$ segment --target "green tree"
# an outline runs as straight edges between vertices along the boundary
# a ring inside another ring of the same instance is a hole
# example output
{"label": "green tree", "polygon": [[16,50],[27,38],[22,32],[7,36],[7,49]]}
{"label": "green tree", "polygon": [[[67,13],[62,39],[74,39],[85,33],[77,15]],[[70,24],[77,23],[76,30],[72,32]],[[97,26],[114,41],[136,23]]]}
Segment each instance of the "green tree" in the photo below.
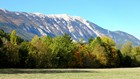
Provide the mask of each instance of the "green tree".
{"label": "green tree", "polygon": [[94,59],[93,63],[92,61],[93,65],[93,66],[98,67],[114,67],[115,65],[115,67],[120,65],[120,61],[119,54],[117,51],[115,44],[115,42],[110,38],[104,36],[100,38],[100,37],[95,38],[89,45],[89,50],[91,54]]}
{"label": "green tree", "polygon": [[109,63],[108,61],[108,66],[112,67],[116,66],[115,67],[120,65],[120,61],[119,54],[116,48],[115,42],[110,38],[105,36],[104,36],[101,38],[104,43],[104,45],[103,45],[105,48],[107,55],[108,53],[108,57]]}
{"label": "green tree", "polygon": [[20,62],[19,67],[26,67],[26,61],[28,56],[29,48],[29,42],[22,42],[19,46],[19,60]]}
{"label": "green tree", "polygon": [[43,43],[40,39],[36,44],[37,53],[36,58],[37,56],[36,61],[36,67],[39,67],[37,68],[42,67],[43,68],[52,67],[51,58],[52,60],[52,55],[51,51],[49,47],[49,45],[47,45],[44,41]]}
{"label": "green tree", "polygon": [[103,42],[100,37],[96,37],[89,45],[89,51],[92,52],[94,47],[96,46],[96,44],[104,45],[103,44]]}
{"label": "green tree", "polygon": [[1,53],[2,55],[0,60],[1,60],[0,64],[1,62],[1,66],[6,67],[18,67],[19,63],[19,51],[18,47],[13,44],[12,44],[8,42],[1,48]]}
{"label": "green tree", "polygon": [[104,45],[103,47],[104,43],[101,39],[100,37],[96,37],[89,45],[89,47],[90,55],[91,55],[93,59],[92,58],[92,62],[91,62],[93,67],[102,67],[107,65],[108,60],[106,51]]}
{"label": "green tree", "polygon": [[72,57],[69,55],[72,55],[71,52],[76,49],[74,49],[74,43],[73,45],[72,40],[70,36],[66,34],[62,35],[64,36],[58,36],[53,39],[53,42],[50,46],[50,47],[52,51],[53,56],[54,55],[56,59],[55,60],[55,64],[59,67],[68,67],[69,59],[70,58]]}
{"label": "green tree", "polygon": [[92,37],[91,35],[90,38],[88,40],[88,44],[90,44],[94,39],[93,35]]}
{"label": "green tree", "polygon": [[36,66],[37,58],[36,60],[37,56],[37,52],[38,54],[37,48],[30,43],[29,42],[29,47],[28,52],[29,50],[27,58],[25,62],[26,67],[31,68],[35,68]]}
{"label": "green tree", "polygon": [[136,46],[138,47],[134,47],[132,50],[131,58],[132,60],[132,66],[140,66],[140,46]]}
{"label": "green tree", "polygon": [[3,45],[3,42],[1,37],[0,39],[0,47],[4,46]]}
{"label": "green tree", "polygon": [[31,43],[34,47],[35,46],[37,42],[38,42],[40,38],[36,35],[35,35],[31,41]]}
{"label": "green tree", "polygon": [[122,65],[124,66],[128,66],[126,67],[131,66],[132,62],[131,53],[132,55],[132,43],[131,42],[127,42],[121,47],[120,51],[121,50],[123,57],[123,61]]}
{"label": "green tree", "polygon": [[[51,50],[50,46],[52,42],[52,38],[48,36],[44,36],[39,38],[40,37],[36,36],[32,39],[31,44],[29,48],[29,54],[27,63],[28,63],[30,67],[34,67],[41,68],[39,67],[44,68],[53,67],[52,62],[53,57],[54,59],[53,54],[51,51]],[[33,60],[35,62],[31,64],[30,64]]]}
{"label": "green tree", "polygon": [[53,38],[49,36],[43,36],[39,38],[41,39],[40,40],[46,44],[46,45],[50,45],[51,44],[53,40],[52,41]]}
{"label": "green tree", "polygon": [[17,41],[16,30],[13,30],[11,33],[10,38],[10,42],[15,45],[17,45]]}
{"label": "green tree", "polygon": [[120,49],[124,57],[125,56],[130,56],[132,51],[132,43],[131,42],[127,42],[120,48],[122,49]]}

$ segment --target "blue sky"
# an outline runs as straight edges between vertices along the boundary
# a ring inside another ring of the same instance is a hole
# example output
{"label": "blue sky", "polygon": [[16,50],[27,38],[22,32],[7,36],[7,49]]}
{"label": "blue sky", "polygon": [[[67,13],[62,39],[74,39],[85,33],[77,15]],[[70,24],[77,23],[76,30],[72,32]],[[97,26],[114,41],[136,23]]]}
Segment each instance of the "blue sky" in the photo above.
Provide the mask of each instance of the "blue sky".
{"label": "blue sky", "polygon": [[120,30],[126,32],[135,36],[140,39],[140,30],[139,32],[140,24],[140,0],[0,0],[0,8],[4,8],[11,11],[15,11],[30,12],[38,12],[46,14],[68,14],[74,16],[80,16],[102,27],[106,29],[108,29],[112,31]]}

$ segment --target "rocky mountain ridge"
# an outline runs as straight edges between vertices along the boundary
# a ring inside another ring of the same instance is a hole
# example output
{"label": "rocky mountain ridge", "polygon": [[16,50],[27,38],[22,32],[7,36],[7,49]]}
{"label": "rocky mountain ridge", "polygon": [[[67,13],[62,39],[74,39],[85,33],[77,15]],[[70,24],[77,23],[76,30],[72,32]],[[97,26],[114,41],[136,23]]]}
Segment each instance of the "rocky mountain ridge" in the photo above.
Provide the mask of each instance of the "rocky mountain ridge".
{"label": "rocky mountain ridge", "polygon": [[31,40],[34,35],[42,36],[44,35],[48,35],[54,37],[59,35],[63,35],[65,33],[70,35],[74,41],[79,41],[77,40],[83,39],[87,42],[90,37],[91,36],[95,37],[100,36],[107,36],[113,39],[114,39],[115,42],[119,44],[122,44],[128,41],[130,41],[135,45],[140,45],[140,40],[134,37],[134,36],[121,31],[111,31],[103,28],[89,21],[78,16],[71,16],[66,14],[44,15],[46,14],[36,13],[19,12],[9,11],[4,9],[0,9],[0,29],[2,29],[6,31],[7,32],[11,32],[11,30],[16,30],[18,35],[27,40]]}

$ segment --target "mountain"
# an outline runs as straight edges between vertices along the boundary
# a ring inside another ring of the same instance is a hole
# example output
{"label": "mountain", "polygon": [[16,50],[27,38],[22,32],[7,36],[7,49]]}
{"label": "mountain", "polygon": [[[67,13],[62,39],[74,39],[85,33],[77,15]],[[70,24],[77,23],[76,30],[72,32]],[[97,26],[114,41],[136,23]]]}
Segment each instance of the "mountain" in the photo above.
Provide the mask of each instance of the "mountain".
{"label": "mountain", "polygon": [[129,34],[121,31],[110,31],[99,26],[87,20],[77,16],[71,16],[66,14],[48,15],[43,14],[39,13],[33,13],[19,12],[9,11],[4,9],[0,9],[0,29],[2,29],[7,32],[11,32],[12,30],[16,30],[18,35],[27,40],[31,40],[34,35],[42,36],[44,35],[48,35],[53,37],[58,35],[62,35],[65,33],[70,35],[73,39],[73,40],[77,41],[82,38],[87,42],[90,37],[91,36],[95,37],[100,36],[107,36],[113,38],[116,43],[121,44],[125,43],[126,41],[130,41],[134,44],[132,45],[140,45],[140,40]]}

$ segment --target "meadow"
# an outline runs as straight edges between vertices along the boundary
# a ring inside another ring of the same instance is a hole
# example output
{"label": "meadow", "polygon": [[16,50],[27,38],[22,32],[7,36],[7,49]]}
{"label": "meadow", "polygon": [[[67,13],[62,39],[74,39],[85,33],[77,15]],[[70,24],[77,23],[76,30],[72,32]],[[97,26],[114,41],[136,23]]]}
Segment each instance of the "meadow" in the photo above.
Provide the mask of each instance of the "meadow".
{"label": "meadow", "polygon": [[111,69],[0,69],[0,79],[140,79],[140,68],[113,68]]}

